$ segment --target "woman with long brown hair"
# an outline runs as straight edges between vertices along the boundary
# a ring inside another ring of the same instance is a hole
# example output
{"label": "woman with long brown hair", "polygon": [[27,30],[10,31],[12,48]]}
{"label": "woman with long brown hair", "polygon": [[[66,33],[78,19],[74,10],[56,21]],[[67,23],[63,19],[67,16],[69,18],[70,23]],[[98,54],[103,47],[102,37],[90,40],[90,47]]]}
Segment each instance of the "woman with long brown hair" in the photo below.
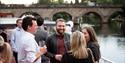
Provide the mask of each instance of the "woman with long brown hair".
{"label": "woman with long brown hair", "polygon": [[88,46],[86,47],[91,49],[94,56],[95,61],[98,62],[99,62],[99,60],[101,56],[100,52],[100,48],[97,38],[95,31],[91,25],[87,24],[83,24],[81,28],[81,30],[83,34],[85,37],[87,45]]}
{"label": "woman with long brown hair", "polygon": [[12,57],[12,53],[10,45],[6,42],[4,42],[4,40],[2,36],[0,36],[0,63],[11,63]]}

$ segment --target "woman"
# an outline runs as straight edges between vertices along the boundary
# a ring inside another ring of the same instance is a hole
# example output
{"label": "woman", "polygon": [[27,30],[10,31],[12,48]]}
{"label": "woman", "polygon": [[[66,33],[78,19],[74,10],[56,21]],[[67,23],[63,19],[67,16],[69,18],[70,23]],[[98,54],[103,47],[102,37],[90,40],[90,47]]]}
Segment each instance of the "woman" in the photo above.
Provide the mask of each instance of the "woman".
{"label": "woman", "polygon": [[11,63],[12,57],[12,53],[10,45],[8,43],[4,42],[4,40],[2,36],[0,36],[0,63]]}
{"label": "woman", "polygon": [[101,57],[100,53],[100,49],[96,35],[95,31],[94,31],[93,27],[87,24],[83,24],[81,30],[83,34],[85,37],[87,44],[87,48],[90,48],[91,49],[94,56],[95,61],[98,62],[99,62],[100,57]]}
{"label": "woman", "polygon": [[86,48],[86,43],[84,35],[83,36],[82,32],[78,31],[74,32],[73,32],[70,44],[71,48],[69,52],[65,53],[62,58],[61,63],[94,63],[93,60],[93,58],[90,52],[92,52],[90,50]]}

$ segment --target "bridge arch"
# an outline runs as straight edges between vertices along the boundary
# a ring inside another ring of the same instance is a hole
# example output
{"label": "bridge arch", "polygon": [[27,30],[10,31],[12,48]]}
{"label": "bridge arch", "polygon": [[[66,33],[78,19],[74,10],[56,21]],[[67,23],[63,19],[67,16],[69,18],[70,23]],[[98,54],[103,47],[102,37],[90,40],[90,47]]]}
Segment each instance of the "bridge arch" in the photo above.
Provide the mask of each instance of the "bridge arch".
{"label": "bridge arch", "polygon": [[124,26],[123,16],[123,12],[121,11],[116,11],[112,13],[108,19],[108,26],[110,30],[111,33],[117,33],[117,34],[121,33],[122,29],[123,24]]}
{"label": "bridge arch", "polygon": [[57,18],[63,18],[67,21],[72,20],[72,18],[71,14],[68,13],[64,11],[60,11],[62,12],[56,12],[55,15],[54,13],[52,18],[54,22]]}
{"label": "bridge arch", "polygon": [[101,29],[102,25],[102,20],[101,15],[97,14],[99,13],[93,12],[88,12],[86,13],[82,15],[81,14],[80,21],[81,24],[87,23],[93,25],[93,26],[96,30],[97,32]]}

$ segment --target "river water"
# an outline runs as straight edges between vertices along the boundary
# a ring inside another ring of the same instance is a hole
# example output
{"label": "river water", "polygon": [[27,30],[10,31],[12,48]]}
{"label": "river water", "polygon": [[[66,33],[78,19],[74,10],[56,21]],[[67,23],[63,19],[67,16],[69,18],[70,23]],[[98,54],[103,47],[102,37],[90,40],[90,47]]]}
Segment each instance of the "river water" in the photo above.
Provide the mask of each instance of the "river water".
{"label": "river water", "polygon": [[103,37],[105,36],[98,36],[99,44],[100,44],[101,56],[106,59],[112,61],[114,63],[125,63],[125,37],[121,37],[109,36]]}

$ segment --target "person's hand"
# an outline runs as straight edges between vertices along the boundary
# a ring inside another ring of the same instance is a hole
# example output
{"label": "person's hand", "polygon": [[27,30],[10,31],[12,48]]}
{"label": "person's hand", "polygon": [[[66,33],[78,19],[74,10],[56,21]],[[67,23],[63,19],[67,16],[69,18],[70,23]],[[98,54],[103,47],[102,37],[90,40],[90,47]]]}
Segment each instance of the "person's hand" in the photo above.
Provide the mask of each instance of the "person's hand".
{"label": "person's hand", "polygon": [[55,57],[56,60],[61,61],[62,57],[62,55],[60,54],[56,54]]}
{"label": "person's hand", "polygon": [[39,51],[36,55],[36,59],[32,62],[35,63],[41,56],[42,55],[47,52],[47,50],[45,46],[41,47],[40,48],[40,53]]}
{"label": "person's hand", "polygon": [[39,48],[41,49],[40,50],[41,54],[43,54],[47,52],[47,49],[46,48],[48,47],[44,46]]}

